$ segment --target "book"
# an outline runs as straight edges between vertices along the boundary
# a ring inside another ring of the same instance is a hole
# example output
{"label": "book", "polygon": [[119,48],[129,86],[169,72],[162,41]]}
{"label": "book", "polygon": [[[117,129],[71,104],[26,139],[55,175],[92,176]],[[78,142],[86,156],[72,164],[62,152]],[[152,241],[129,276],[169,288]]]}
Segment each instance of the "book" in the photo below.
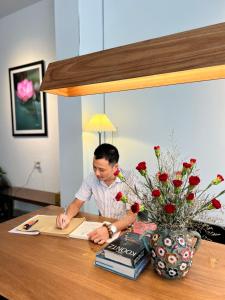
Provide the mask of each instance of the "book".
{"label": "book", "polygon": [[[88,233],[102,226],[104,224],[100,222],[86,221],[85,217],[79,218],[72,218],[70,223],[65,229],[61,229],[57,228],[56,223],[56,215],[37,215],[27,220],[18,226],[14,228],[9,231],[11,233],[23,234],[28,235],[35,235],[42,234],[56,236],[75,238],[88,240]],[[110,239],[106,242],[110,242],[119,236],[120,232],[118,232]]]}
{"label": "book", "polygon": [[128,266],[115,261],[110,260],[105,257],[104,250],[100,250],[102,251],[97,252],[96,256],[95,265],[109,271],[123,276],[132,279],[136,279],[139,275],[144,269],[146,267],[150,260],[150,255],[147,254],[141,258],[135,266],[135,267]]}
{"label": "book", "polygon": [[104,249],[104,254],[106,258],[111,260],[116,261],[128,266],[135,266],[141,258],[145,255],[147,251],[142,240],[140,239],[140,235],[136,233],[131,232],[127,232],[119,237],[115,240],[107,245]]}

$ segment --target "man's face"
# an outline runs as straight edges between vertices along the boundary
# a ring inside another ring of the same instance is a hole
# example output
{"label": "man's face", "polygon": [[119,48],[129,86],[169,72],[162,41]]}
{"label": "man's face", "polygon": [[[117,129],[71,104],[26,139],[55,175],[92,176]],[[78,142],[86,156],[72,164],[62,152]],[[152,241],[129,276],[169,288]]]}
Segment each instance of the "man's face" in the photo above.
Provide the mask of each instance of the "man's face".
{"label": "man's face", "polygon": [[117,163],[113,165],[109,163],[109,161],[103,158],[101,159],[95,159],[94,157],[93,162],[93,169],[96,176],[99,180],[104,181],[110,180],[114,179],[114,173],[117,169],[118,168],[118,164]]}

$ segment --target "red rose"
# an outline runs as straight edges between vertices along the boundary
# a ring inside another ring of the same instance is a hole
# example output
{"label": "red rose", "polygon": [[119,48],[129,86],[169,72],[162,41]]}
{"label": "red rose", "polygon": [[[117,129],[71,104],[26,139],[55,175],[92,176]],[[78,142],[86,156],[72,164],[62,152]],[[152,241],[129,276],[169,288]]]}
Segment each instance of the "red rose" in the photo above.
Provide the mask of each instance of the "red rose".
{"label": "red rose", "polygon": [[188,201],[192,201],[193,200],[195,196],[194,193],[189,193],[186,198]]}
{"label": "red rose", "polygon": [[190,158],[190,164],[193,165],[196,163],[196,159],[192,158],[191,160]]}
{"label": "red rose", "polygon": [[177,171],[176,174],[176,179],[182,179],[182,172],[181,171]]}
{"label": "red rose", "polygon": [[184,162],[183,165],[184,168],[188,169],[192,167],[192,164],[190,163]]}
{"label": "red rose", "polygon": [[174,180],[173,181],[173,185],[177,188],[181,186],[183,182],[181,181],[183,180],[176,179]]}
{"label": "red rose", "polygon": [[114,173],[114,176],[117,177],[119,175],[120,171],[118,168]]}
{"label": "red rose", "polygon": [[145,161],[141,162],[136,166],[136,168],[142,176],[146,176],[147,172],[147,168],[146,163]]}
{"label": "red rose", "polygon": [[125,179],[123,175],[119,169],[118,169],[114,172],[114,176],[119,178],[121,181],[125,181]]}
{"label": "red rose", "polygon": [[166,173],[161,173],[161,175],[160,173],[158,177],[159,181],[164,182],[166,182],[168,179],[168,174]]}
{"label": "red rose", "polygon": [[224,181],[224,179],[222,175],[218,174],[217,177],[220,182]]}
{"label": "red rose", "polygon": [[131,207],[131,211],[134,213],[138,213],[140,211],[140,207],[139,203],[135,202]]}
{"label": "red rose", "polygon": [[224,179],[222,175],[219,174],[218,173],[216,178],[212,180],[211,184],[216,185],[220,184],[223,180],[224,182]]}
{"label": "red rose", "polygon": [[115,201],[120,201],[121,200],[123,196],[122,192],[118,192],[115,198],[117,200]]}
{"label": "red rose", "polygon": [[169,214],[173,214],[176,210],[176,206],[175,205],[170,203],[171,204],[166,204],[164,207],[165,212]]}
{"label": "red rose", "polygon": [[221,204],[220,201],[214,198],[211,200],[211,202],[212,206],[217,209],[220,209],[221,208]]}
{"label": "red rose", "polygon": [[140,162],[136,167],[137,170],[140,171],[145,171],[147,169],[146,164],[146,162],[144,161],[142,162]]}
{"label": "red rose", "polygon": [[195,186],[199,184],[200,182],[200,178],[197,176],[190,176],[189,181],[189,183],[191,186]]}
{"label": "red rose", "polygon": [[152,196],[155,197],[160,197],[161,193],[159,189],[155,189],[153,190],[152,191]]}
{"label": "red rose", "polygon": [[160,146],[154,146],[154,149],[156,157],[159,158],[160,154]]}

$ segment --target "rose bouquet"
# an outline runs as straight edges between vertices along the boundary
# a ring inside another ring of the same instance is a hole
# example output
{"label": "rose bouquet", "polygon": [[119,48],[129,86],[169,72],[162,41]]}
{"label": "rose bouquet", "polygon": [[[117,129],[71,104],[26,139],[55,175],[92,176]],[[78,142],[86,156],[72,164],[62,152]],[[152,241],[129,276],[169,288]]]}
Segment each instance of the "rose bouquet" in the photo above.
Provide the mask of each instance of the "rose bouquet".
{"label": "rose bouquet", "polygon": [[225,190],[222,191],[214,195],[209,194],[208,190],[213,186],[220,184],[224,179],[219,173],[204,189],[200,189],[200,178],[197,173],[196,166],[196,159],[192,159],[188,162],[178,165],[175,158],[169,164],[168,161],[162,159],[161,155],[160,146],[155,146],[154,149],[158,167],[158,171],[152,176],[149,175],[146,162],[140,162],[136,167],[137,170],[144,179],[143,187],[139,189],[135,186],[129,186],[125,178],[119,169],[115,172],[115,176],[119,177],[121,181],[125,182],[135,196],[136,201],[131,201],[128,196],[120,192],[115,196],[116,201],[121,201],[125,203],[130,203],[132,212],[146,216],[146,221],[155,223],[159,227],[163,228],[176,229],[189,228],[197,217],[201,217],[207,211],[221,208],[221,204],[218,198],[224,194]]}

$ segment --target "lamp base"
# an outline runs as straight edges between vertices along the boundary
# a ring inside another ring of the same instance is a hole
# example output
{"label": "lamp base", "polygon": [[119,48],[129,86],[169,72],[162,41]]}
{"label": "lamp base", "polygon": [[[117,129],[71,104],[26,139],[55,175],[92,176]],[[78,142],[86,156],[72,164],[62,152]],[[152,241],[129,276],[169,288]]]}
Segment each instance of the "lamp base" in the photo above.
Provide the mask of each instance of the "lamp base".
{"label": "lamp base", "polygon": [[99,145],[101,145],[101,132],[98,132],[99,138]]}

